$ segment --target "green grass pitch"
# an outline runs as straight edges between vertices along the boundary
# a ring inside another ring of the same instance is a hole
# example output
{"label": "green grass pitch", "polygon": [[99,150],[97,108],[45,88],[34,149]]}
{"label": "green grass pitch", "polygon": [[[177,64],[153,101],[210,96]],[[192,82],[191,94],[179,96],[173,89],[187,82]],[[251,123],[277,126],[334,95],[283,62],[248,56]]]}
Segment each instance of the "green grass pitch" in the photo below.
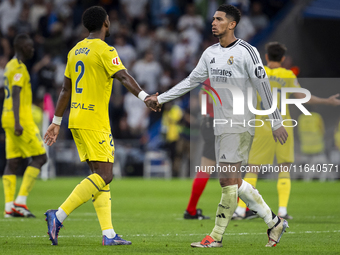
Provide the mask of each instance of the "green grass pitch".
{"label": "green grass pitch", "polygon": [[[47,228],[43,213],[48,209],[56,209],[83,178],[59,178],[46,181],[38,180],[28,199],[28,204],[31,211],[36,214],[37,219],[5,219],[0,216],[0,254],[152,254],[331,254],[340,254],[340,182],[309,182],[293,181],[289,210],[294,219],[289,221],[290,228],[283,236],[276,248],[264,248],[267,241],[266,226],[261,219],[238,221],[231,221],[224,236],[223,248],[207,249],[190,248],[190,243],[200,240],[211,231],[214,225],[214,217],[221,194],[219,184],[216,179],[211,179],[208,184],[199,203],[199,208],[203,209],[204,214],[210,215],[212,219],[203,221],[183,220],[183,214],[188,201],[192,183],[191,179],[183,180],[175,179],[171,180],[153,179],[155,180],[131,179],[114,180],[111,184],[113,224],[116,232],[132,242],[132,246],[117,246],[105,247],[101,245],[101,230],[93,207],[90,201],[74,211],[64,223],[65,228],[61,229],[59,236],[59,246],[51,246],[47,233]],[[277,212],[277,193],[275,180],[260,180],[257,187],[264,198],[273,210]],[[3,204],[4,198],[1,190],[0,197],[0,210],[4,211]],[[22,182],[19,178],[17,187]],[[4,190],[1,182],[0,189]]]}

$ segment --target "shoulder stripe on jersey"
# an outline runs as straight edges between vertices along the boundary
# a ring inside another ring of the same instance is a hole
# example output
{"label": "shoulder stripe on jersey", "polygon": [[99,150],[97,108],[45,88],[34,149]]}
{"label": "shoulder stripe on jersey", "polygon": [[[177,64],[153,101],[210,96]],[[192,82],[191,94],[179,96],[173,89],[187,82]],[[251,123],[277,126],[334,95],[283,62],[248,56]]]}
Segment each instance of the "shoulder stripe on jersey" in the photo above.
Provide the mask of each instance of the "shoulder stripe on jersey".
{"label": "shoulder stripe on jersey", "polygon": [[257,62],[258,64],[260,62],[256,53],[253,48],[253,46],[252,46],[248,43],[244,41],[242,41],[242,45],[243,44],[249,48],[250,50],[251,51],[252,51],[255,57],[255,59]]}
{"label": "shoulder stripe on jersey", "polygon": [[248,46],[249,49],[254,53],[255,59],[259,62],[260,62],[258,57],[255,51],[253,46],[252,46],[248,43],[245,41],[242,42],[242,43],[247,46]]}
{"label": "shoulder stripe on jersey", "polygon": [[241,43],[239,45],[245,48],[245,50],[246,48],[251,57],[254,64],[255,66],[256,63],[254,58],[252,54],[246,46]]}
{"label": "shoulder stripe on jersey", "polygon": [[259,61],[255,52],[253,49],[242,42],[239,45],[243,46],[246,50],[247,48],[247,50],[251,56],[254,64],[258,64],[259,62]]}

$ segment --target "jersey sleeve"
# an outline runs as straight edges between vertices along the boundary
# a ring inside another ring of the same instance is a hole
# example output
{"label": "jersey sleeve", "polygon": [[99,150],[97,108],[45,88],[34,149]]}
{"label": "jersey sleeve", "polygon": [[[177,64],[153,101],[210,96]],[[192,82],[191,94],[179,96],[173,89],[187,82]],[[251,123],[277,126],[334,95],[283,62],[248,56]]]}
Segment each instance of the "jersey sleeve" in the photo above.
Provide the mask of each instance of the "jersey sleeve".
{"label": "jersey sleeve", "polygon": [[197,65],[193,71],[192,71],[188,77],[173,87],[168,91],[163,93],[157,97],[159,103],[162,104],[168,102],[177,98],[185,94],[201,84],[203,82],[209,77],[208,70],[205,59],[205,52],[204,52],[201,57]]}
{"label": "jersey sleeve", "polygon": [[24,70],[23,66],[19,65],[13,73],[12,73],[13,75],[10,80],[13,86],[23,87],[25,83],[24,73],[25,69]]}
{"label": "jersey sleeve", "polygon": [[[249,45],[245,45],[246,52],[245,55],[245,69],[248,74],[253,87],[257,90],[262,100],[264,109],[266,110],[270,109],[273,103],[273,99],[271,89],[268,78],[263,65],[259,54],[256,48]],[[268,115],[270,119],[273,119],[272,130],[275,130],[282,126],[281,124],[282,118],[277,108],[276,108],[274,112]]]}
{"label": "jersey sleeve", "polygon": [[117,72],[121,70],[126,69],[119,57],[118,54],[118,53],[114,47],[109,47],[109,46],[105,48],[101,55],[101,59],[104,67],[107,72],[111,78],[116,72]]}

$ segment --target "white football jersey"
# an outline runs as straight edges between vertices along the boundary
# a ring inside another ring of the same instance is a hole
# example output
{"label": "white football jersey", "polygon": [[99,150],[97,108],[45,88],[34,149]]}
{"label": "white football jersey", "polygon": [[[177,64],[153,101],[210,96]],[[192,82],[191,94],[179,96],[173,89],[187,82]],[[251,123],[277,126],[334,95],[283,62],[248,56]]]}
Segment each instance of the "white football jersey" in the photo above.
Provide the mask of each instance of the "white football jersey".
{"label": "white football jersey", "polygon": [[[255,119],[254,114],[248,109],[248,88],[252,86],[253,90],[251,95],[254,108],[256,108],[257,102],[256,90],[260,94],[265,110],[270,109],[273,101],[270,85],[257,49],[241,39],[236,41],[227,47],[223,47],[218,43],[211,46],[204,51],[196,67],[187,78],[166,92],[158,96],[158,102],[162,104],[172,100],[186,93],[200,85],[209,77],[211,85],[217,92],[221,99],[222,105],[220,103],[217,95],[213,93],[215,99],[218,104],[214,104],[214,120],[222,120],[227,124],[216,124],[214,129],[215,135],[220,135],[224,133],[241,133],[247,131],[253,135],[255,130],[254,125],[258,126],[262,123],[249,122],[247,121]],[[271,119],[273,130],[278,129],[281,125],[282,117],[277,109],[268,117]],[[238,106],[238,110],[233,108],[233,98],[244,98],[243,114],[233,114],[242,109],[242,104]],[[239,89],[234,90],[232,95],[233,85]],[[241,90],[243,95],[239,94]]]}

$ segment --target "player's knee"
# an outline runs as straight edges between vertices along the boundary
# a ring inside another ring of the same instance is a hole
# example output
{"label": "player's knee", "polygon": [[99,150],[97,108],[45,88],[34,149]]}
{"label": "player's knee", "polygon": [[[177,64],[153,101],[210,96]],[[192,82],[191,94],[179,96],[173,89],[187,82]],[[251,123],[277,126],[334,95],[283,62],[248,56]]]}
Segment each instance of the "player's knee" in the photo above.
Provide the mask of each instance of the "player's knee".
{"label": "player's knee", "polygon": [[32,160],[31,164],[32,166],[37,168],[40,169],[47,161],[47,155],[45,154],[41,155],[33,157],[32,156]]}

